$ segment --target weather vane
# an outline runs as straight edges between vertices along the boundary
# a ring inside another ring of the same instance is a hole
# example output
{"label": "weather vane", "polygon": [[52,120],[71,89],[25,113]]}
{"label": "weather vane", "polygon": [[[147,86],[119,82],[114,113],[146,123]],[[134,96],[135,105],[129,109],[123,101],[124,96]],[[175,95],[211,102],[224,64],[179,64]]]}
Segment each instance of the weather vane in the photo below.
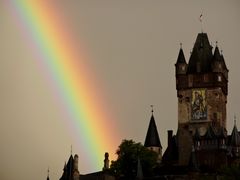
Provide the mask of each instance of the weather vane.
{"label": "weather vane", "polygon": [[236,125],[236,114],[234,114],[234,125]]}
{"label": "weather vane", "polygon": [[47,173],[47,174],[49,178],[49,173],[50,171],[48,166]]}
{"label": "weather vane", "polygon": [[150,105],[152,109],[151,111],[153,114],[154,110],[153,109],[154,105]]}
{"label": "weather vane", "polygon": [[199,15],[199,20],[201,24],[201,31],[203,34],[203,13],[201,13],[200,17]]}

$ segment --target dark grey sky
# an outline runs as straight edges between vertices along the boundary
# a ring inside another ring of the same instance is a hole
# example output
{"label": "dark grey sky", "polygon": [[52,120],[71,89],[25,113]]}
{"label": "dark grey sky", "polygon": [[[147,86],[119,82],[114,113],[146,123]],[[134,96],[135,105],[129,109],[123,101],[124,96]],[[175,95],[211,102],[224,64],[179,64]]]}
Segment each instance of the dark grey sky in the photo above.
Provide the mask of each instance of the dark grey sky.
{"label": "dark grey sky", "polygon": [[[89,52],[91,68],[96,74],[102,89],[107,95],[106,101],[109,109],[114,116],[120,133],[119,144],[122,139],[133,139],[138,142],[144,142],[145,137],[151,113],[150,104],[154,105],[154,113],[161,141],[164,149],[166,148],[167,136],[167,129],[173,129],[176,134],[177,122],[177,102],[175,86],[175,76],[174,67],[179,49],[179,43],[182,42],[186,59],[188,59],[197,35],[201,30],[201,25],[198,18],[203,12],[203,31],[208,33],[209,40],[215,47],[215,40],[222,50],[229,70],[229,92],[227,108],[227,129],[231,131],[234,113],[239,117],[240,99],[239,95],[240,39],[240,2],[235,0],[192,1],[188,0],[178,1],[158,0],[106,1],[81,1],[72,0],[70,1],[57,1],[56,6],[71,26],[70,28],[79,33],[76,39],[82,42]],[[59,119],[63,118],[46,83],[29,54],[29,50],[6,8],[0,3],[0,21],[1,25],[0,34],[1,43],[0,48],[0,81],[1,87],[0,100],[0,141],[1,145],[0,154],[0,179],[10,180],[19,179],[31,179],[40,180],[46,178],[46,170],[49,165],[51,169],[51,179],[57,179],[61,175],[64,161],[68,159],[70,151],[70,145],[76,143]],[[82,154],[78,154],[80,158],[79,169],[81,173],[92,172],[90,168],[85,166],[81,159]],[[80,149],[74,149],[74,153],[79,153]]]}

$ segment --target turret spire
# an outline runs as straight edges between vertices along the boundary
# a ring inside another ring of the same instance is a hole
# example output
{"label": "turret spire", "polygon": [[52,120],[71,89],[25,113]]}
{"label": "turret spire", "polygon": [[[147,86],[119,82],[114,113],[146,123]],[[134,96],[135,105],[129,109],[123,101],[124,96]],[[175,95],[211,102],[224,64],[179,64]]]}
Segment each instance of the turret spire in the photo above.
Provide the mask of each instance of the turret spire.
{"label": "turret spire", "polygon": [[199,20],[201,24],[201,31],[203,34],[203,13],[201,13],[199,17]]}
{"label": "turret spire", "polygon": [[47,180],[50,180],[49,175],[49,171],[50,173],[49,168],[48,166],[47,173]]}
{"label": "turret spire", "polygon": [[234,114],[234,126],[236,126],[236,114]]}
{"label": "turret spire", "polygon": [[153,109],[154,105],[150,105],[152,110],[151,111],[153,116],[153,114],[154,110]]}
{"label": "turret spire", "polygon": [[[162,147],[160,141],[160,139],[158,133],[157,128],[154,117],[152,113],[149,125],[145,141],[144,146],[147,147]],[[151,112],[153,113],[153,111]]]}

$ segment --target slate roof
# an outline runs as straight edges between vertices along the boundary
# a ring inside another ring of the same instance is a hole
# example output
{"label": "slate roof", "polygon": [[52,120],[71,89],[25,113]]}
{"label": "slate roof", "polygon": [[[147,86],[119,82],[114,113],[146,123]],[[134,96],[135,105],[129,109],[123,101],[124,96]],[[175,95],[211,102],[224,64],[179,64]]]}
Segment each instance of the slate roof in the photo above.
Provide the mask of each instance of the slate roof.
{"label": "slate roof", "polygon": [[212,47],[209,42],[208,37],[206,33],[199,33],[198,35],[195,43],[189,60],[187,73],[189,74],[196,73],[197,71],[197,66],[199,63],[200,71],[201,72],[210,72],[211,70],[211,60],[213,56],[212,53]]}
{"label": "slate roof", "polygon": [[184,54],[182,48],[180,48],[177,60],[176,64],[183,63],[187,64],[186,63],[186,62]]}
{"label": "slate roof", "polygon": [[69,158],[68,163],[67,161],[67,165],[66,162],[64,166],[64,171],[62,177],[61,176],[60,180],[68,180],[74,177],[73,176],[74,161],[72,154]]}
{"label": "slate roof", "polygon": [[157,128],[154,117],[152,114],[150,121],[146,137],[144,145],[146,147],[160,147],[162,148],[160,140],[158,133]]}
{"label": "slate roof", "polygon": [[213,61],[219,61],[220,62],[222,60],[218,46],[216,46],[213,57]]}
{"label": "slate roof", "polygon": [[223,54],[221,54],[221,62],[223,63],[223,67],[228,71],[229,71],[227,67],[224,59]]}
{"label": "slate roof", "polygon": [[234,125],[230,138],[230,145],[234,147],[239,147],[240,145],[240,136],[238,131],[236,125]]}

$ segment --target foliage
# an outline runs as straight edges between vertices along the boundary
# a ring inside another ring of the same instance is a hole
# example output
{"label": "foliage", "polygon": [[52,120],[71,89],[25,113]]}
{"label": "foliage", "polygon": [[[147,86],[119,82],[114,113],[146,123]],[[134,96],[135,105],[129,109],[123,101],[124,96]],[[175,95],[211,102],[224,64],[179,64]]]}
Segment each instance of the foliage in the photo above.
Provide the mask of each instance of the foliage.
{"label": "foliage", "polygon": [[149,150],[140,143],[136,143],[132,140],[123,140],[118,149],[116,153],[118,157],[116,161],[112,161],[110,170],[115,176],[120,177],[124,177],[124,179],[132,179],[136,177],[137,171],[137,164],[138,158],[140,159],[144,176],[148,176],[152,175],[153,171],[157,164],[157,159],[158,155],[154,152]]}
{"label": "foliage", "polygon": [[218,175],[219,173],[220,177],[219,179],[224,180],[230,180],[239,179],[240,175],[240,167],[237,165],[233,165],[229,166],[225,166],[219,169],[221,170],[218,170]]}

